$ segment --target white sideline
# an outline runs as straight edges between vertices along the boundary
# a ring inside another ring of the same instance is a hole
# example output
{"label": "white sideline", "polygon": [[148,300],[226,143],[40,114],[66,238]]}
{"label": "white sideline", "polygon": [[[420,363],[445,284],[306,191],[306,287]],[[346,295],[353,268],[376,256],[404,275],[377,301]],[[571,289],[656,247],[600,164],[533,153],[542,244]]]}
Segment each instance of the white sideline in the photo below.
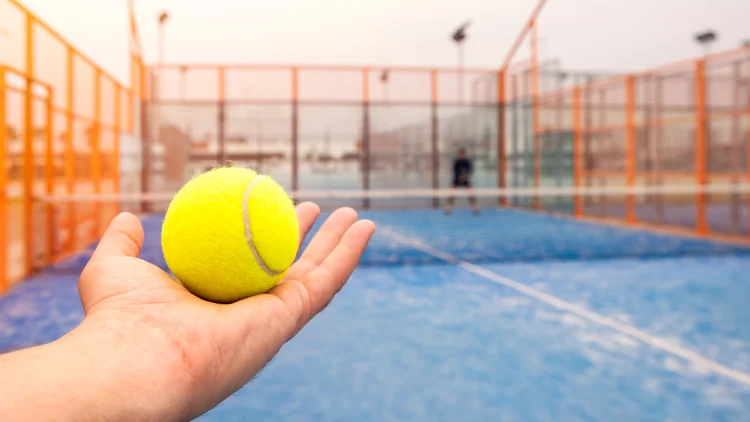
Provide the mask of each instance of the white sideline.
{"label": "white sideline", "polygon": [[697,367],[707,369],[731,379],[741,384],[750,385],[750,374],[741,372],[704,357],[692,351],[671,343],[664,339],[653,336],[629,325],[598,314],[594,312],[500,275],[488,270],[437,250],[417,240],[399,234],[387,229],[378,229],[379,233],[383,234],[392,239],[414,248],[446,262],[456,265],[469,272],[543,302],[549,305],[578,316],[600,325],[608,327],[652,347],[666,352],[684,359]]}

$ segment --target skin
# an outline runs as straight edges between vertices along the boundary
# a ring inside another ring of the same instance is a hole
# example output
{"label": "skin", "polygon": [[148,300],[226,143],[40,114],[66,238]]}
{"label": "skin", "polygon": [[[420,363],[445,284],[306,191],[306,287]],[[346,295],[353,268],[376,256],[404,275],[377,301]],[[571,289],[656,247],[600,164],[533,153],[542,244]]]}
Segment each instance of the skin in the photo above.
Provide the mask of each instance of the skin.
{"label": "skin", "polygon": [[[375,229],[373,222],[359,219],[354,210],[346,208],[335,211],[326,221],[283,281],[269,292],[229,305],[212,304],[195,297],[161,269],[138,258],[144,235],[140,221],[134,215],[122,213],[113,220],[80,277],[79,292],[86,316],[79,326],[58,340],[51,343],[3,355],[0,359],[0,419],[7,421],[47,420],[86,421],[167,421],[190,420],[210,410],[251,380],[291,338],[328,304],[349,278]],[[303,240],[321,211],[315,204],[305,203],[296,207]]]}

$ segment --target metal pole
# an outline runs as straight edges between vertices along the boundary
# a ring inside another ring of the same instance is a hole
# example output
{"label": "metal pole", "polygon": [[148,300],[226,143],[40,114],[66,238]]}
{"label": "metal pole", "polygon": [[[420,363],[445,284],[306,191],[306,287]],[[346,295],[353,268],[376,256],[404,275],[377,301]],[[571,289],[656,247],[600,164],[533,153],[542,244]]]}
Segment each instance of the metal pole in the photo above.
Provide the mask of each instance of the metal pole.
{"label": "metal pole", "polygon": [[158,85],[156,88],[157,95],[161,90],[161,84],[164,77],[164,28],[163,24],[160,24],[158,34],[158,59],[157,57],[159,68],[157,81]]}
{"label": "metal pole", "polygon": [[257,120],[256,122],[257,126],[256,145],[258,161],[258,172],[261,173],[263,164],[262,147],[263,129],[262,124],[262,120]]}
{"label": "metal pole", "polygon": [[[369,70],[366,68],[362,68],[362,127],[363,151],[362,171],[363,175],[362,186],[364,190],[370,190],[370,112],[369,108],[370,104],[369,91]],[[370,199],[366,197],[363,201],[363,206],[366,210],[370,208]]]}
{"label": "metal pole", "polygon": [[161,91],[160,86],[162,84],[163,80],[165,53],[165,24],[169,18],[169,14],[165,11],[164,11],[159,14],[158,21],[159,25],[158,36],[158,45],[157,43],[158,52],[159,76],[158,81],[159,87],[157,87],[157,92]]}
{"label": "metal pole", "polygon": [[[183,118],[184,142],[182,146],[183,148],[183,159],[182,178],[187,178],[186,170],[188,166],[190,151],[190,146],[192,142],[191,135],[190,119],[187,118],[187,112],[188,108],[186,104],[186,76],[187,68],[183,65],[180,70],[181,71],[180,82],[180,99],[181,117]],[[183,183],[182,179],[179,183]]]}
{"label": "metal pole", "polygon": [[466,31],[472,21],[467,21],[462,25],[452,34],[451,38],[457,45],[457,52],[458,56],[457,65],[457,73],[458,85],[457,89],[458,95],[458,104],[463,106],[463,60],[464,62],[463,53],[463,45],[466,39]]}
{"label": "metal pole", "polygon": [[[438,99],[438,74],[436,70],[431,70],[430,74],[431,84],[431,162],[432,189],[437,189],[439,186],[439,159],[438,142],[439,132]],[[439,198],[435,197],[432,200],[434,208],[438,208],[440,204]]]}
{"label": "metal pole", "polygon": [[292,155],[291,159],[292,163],[291,186],[293,191],[296,191],[299,187],[299,170],[298,147],[299,140],[298,137],[299,98],[298,91],[298,68],[295,67],[291,69],[291,85],[292,97],[291,104],[292,108],[291,113],[291,141]]}
{"label": "metal pole", "polygon": [[464,68],[463,61],[463,42],[458,42],[458,68],[457,66],[458,73],[458,101],[460,105],[463,105],[463,66]]}

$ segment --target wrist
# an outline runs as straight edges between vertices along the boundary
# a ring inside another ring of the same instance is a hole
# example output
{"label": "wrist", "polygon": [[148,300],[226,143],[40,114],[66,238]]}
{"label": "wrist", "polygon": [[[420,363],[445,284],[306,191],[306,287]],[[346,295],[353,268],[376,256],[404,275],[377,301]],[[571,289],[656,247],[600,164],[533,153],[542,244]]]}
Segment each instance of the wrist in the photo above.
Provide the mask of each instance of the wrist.
{"label": "wrist", "polygon": [[160,347],[149,341],[138,342],[126,341],[124,336],[143,335],[132,322],[116,321],[117,329],[108,326],[107,321],[93,321],[89,318],[77,328],[55,342],[19,351],[0,357],[0,376],[4,381],[0,386],[0,420],[176,420],[180,417],[171,413],[175,408],[169,400],[179,385],[169,384],[170,357],[165,356],[163,362],[148,362],[144,358],[154,354],[132,349],[132,343],[140,344],[144,347]]}

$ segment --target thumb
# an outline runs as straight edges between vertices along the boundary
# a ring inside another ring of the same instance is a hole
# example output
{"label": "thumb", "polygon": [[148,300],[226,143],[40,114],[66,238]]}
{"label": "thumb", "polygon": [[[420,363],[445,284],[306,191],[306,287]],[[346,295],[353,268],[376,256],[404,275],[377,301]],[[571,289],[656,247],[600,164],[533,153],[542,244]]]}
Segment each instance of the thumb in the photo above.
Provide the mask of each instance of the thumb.
{"label": "thumb", "polygon": [[129,213],[121,213],[112,220],[86,266],[83,270],[79,279],[78,287],[85,314],[88,315],[92,307],[105,298],[113,295],[113,290],[125,288],[123,283],[108,283],[104,280],[113,280],[118,281],[117,275],[122,268],[113,267],[107,262],[107,258],[137,257],[142,247],[144,236],[142,225],[137,217]]}
{"label": "thumb", "polygon": [[91,262],[96,261],[104,258],[122,256],[129,257],[137,257],[139,254],[143,245],[144,235],[143,228],[139,219],[135,215],[125,212],[116,216],[111,222],[91,257]]}

